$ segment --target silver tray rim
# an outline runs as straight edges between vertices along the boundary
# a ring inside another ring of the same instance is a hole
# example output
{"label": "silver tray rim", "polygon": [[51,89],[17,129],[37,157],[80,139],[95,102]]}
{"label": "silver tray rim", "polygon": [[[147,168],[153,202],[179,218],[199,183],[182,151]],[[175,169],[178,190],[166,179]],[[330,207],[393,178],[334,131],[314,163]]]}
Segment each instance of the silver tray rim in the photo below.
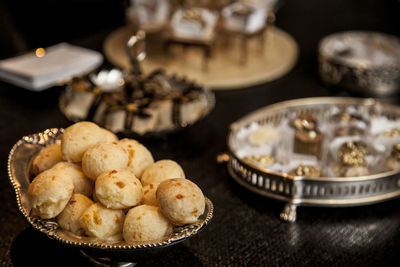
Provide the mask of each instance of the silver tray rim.
{"label": "silver tray rim", "polygon": [[351,63],[347,61],[339,59],[333,55],[327,53],[326,48],[330,43],[347,38],[348,39],[359,37],[366,39],[368,38],[379,39],[383,42],[388,43],[395,45],[400,49],[400,38],[394,35],[382,32],[372,31],[353,30],[351,31],[342,31],[330,34],[331,35],[326,36],[319,41],[318,48],[318,54],[321,60],[330,60],[335,62],[341,65],[346,66],[350,68],[365,69],[383,69],[387,68],[391,69],[400,67],[400,57],[396,63],[383,64],[379,66],[372,66],[368,67],[361,64]]}
{"label": "silver tray rim", "polygon": [[[205,197],[205,211],[196,223],[191,224],[179,227],[169,237],[162,240],[139,242],[128,242],[122,241],[116,242],[101,240],[97,240],[86,237],[81,237],[73,234],[60,228],[54,220],[45,220],[30,215],[28,211],[30,208],[25,206],[21,198],[28,199],[27,195],[23,191],[20,178],[29,181],[29,171],[25,169],[23,177],[16,176],[14,168],[16,151],[27,144],[31,145],[44,146],[55,142],[58,137],[63,133],[64,128],[51,128],[41,132],[29,135],[23,137],[16,142],[10,151],[7,165],[9,181],[15,192],[18,209],[33,228],[43,233],[49,238],[74,247],[116,251],[133,251],[147,249],[167,247],[181,242],[203,230],[210,222],[213,216],[214,208],[213,204],[209,198]],[[23,163],[28,167],[35,153],[29,157],[23,159]]]}

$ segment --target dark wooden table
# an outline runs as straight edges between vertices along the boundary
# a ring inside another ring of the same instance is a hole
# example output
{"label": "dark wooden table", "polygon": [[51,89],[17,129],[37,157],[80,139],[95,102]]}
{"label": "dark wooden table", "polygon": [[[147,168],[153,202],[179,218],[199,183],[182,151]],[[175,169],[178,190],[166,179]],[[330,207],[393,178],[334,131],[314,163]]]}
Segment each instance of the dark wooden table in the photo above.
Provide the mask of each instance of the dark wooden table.
{"label": "dark wooden table", "polygon": [[[298,64],[287,76],[273,82],[239,90],[216,92],[217,106],[207,118],[191,128],[162,140],[142,140],[153,153],[156,159],[169,158],[176,160],[182,165],[188,176],[198,184],[215,205],[214,217],[210,225],[198,235],[176,246],[167,253],[139,264],[143,266],[217,266],[237,265],[259,266],[263,265],[286,266],[320,266],[324,265],[345,266],[394,266],[400,263],[400,199],[374,205],[354,208],[313,208],[299,207],[298,212],[298,221],[293,224],[280,222],[278,215],[284,204],[254,194],[242,188],[229,177],[225,166],[216,164],[216,156],[226,150],[226,138],[229,124],[249,112],[266,105],[293,98],[334,95],[347,96],[347,92],[328,88],[320,82],[317,72],[316,50],[318,42],[322,37],[334,32],[354,29],[383,31],[400,36],[400,1],[351,1],[343,0],[329,1],[295,0],[286,2],[277,14],[277,25],[291,34],[299,42],[300,54]],[[8,181],[6,164],[9,151],[15,142],[23,136],[53,127],[65,127],[71,124],[58,110],[58,98],[62,88],[54,88],[38,93],[32,92],[4,83],[0,83],[0,188],[0,265],[31,266],[85,266],[90,264],[75,248],[67,247],[49,239],[31,228],[17,209],[14,193]],[[112,29],[104,28],[96,32],[65,41],[99,50],[105,37]],[[390,98],[391,102],[399,103],[398,96]]]}

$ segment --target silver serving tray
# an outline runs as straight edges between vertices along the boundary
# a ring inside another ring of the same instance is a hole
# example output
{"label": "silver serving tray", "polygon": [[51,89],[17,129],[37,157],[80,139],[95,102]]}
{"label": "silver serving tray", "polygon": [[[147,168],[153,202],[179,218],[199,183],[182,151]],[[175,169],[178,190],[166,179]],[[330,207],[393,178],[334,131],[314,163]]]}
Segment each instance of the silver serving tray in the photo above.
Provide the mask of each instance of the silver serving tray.
{"label": "silver serving tray", "polygon": [[284,209],[280,216],[284,221],[296,221],[296,207],[300,205],[309,206],[339,207],[365,205],[388,200],[400,196],[400,173],[396,171],[390,171],[377,174],[357,177],[329,177],[313,178],[294,176],[288,174],[269,171],[248,163],[239,158],[233,148],[233,144],[237,131],[243,127],[247,127],[250,123],[255,122],[261,125],[269,123],[279,123],[282,119],[289,118],[292,114],[311,113],[316,114],[333,105],[344,108],[348,106],[361,105],[365,106],[372,115],[376,113],[383,114],[390,118],[400,118],[400,107],[387,104],[383,105],[373,99],[344,98],[336,97],[323,97],[321,98],[308,98],[286,101],[267,106],[249,114],[230,125],[230,130],[227,141],[230,154],[228,161],[228,170],[232,177],[242,186],[258,194],[286,202]]}
{"label": "silver serving tray", "polygon": [[151,254],[161,249],[178,243],[198,233],[205,228],[210,221],[213,215],[213,204],[207,197],[205,211],[196,223],[175,228],[174,232],[169,236],[162,240],[143,242],[129,242],[120,241],[116,242],[100,240],[88,237],[79,236],[67,231],[61,229],[55,220],[46,220],[31,216],[31,207],[27,192],[32,177],[30,173],[31,160],[38,151],[46,145],[58,142],[63,129],[52,128],[40,133],[25,136],[18,141],[13,147],[10,152],[8,160],[8,170],[10,183],[15,190],[18,207],[20,211],[29,223],[35,228],[49,237],[67,245],[82,249],[84,255],[94,255],[95,258],[106,258],[111,262],[131,261],[140,258],[145,254]]}

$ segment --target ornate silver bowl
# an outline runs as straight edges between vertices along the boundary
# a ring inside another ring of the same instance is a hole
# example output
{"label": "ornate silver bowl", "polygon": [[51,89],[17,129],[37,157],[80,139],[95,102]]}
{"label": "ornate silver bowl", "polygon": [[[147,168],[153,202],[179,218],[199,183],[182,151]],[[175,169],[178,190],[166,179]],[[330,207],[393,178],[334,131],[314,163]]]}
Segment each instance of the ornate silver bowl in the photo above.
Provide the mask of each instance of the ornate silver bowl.
{"label": "ornate silver bowl", "polygon": [[321,78],[325,83],[346,88],[360,94],[376,96],[385,96],[392,95],[399,92],[400,86],[400,38],[382,33],[374,32],[350,31],[330,35],[321,40],[318,53],[319,59],[319,70]]}
{"label": "ornate silver bowl", "polygon": [[31,178],[30,169],[31,161],[34,156],[43,146],[57,142],[64,129],[52,128],[40,133],[25,136],[18,141],[13,147],[10,152],[8,160],[8,170],[10,182],[15,191],[18,208],[31,226],[49,237],[69,246],[80,248],[83,255],[88,256],[92,258],[93,263],[101,263],[125,265],[130,262],[139,260],[144,257],[155,254],[167,247],[174,245],[198,233],[205,228],[210,221],[213,215],[213,203],[206,197],[206,208],[204,213],[196,223],[175,228],[174,232],[169,236],[162,240],[143,242],[129,242],[120,241],[116,242],[100,240],[76,235],[62,229],[59,226],[54,220],[45,220],[31,215],[31,205],[27,193]]}
{"label": "ornate silver bowl", "polygon": [[232,177],[242,186],[258,194],[286,202],[284,209],[280,215],[281,219],[292,222],[296,220],[296,206],[311,206],[340,207],[365,205],[388,200],[400,196],[400,173],[396,171],[389,171],[371,175],[355,177],[329,177],[313,178],[298,176],[293,176],[286,173],[273,172],[256,166],[239,158],[234,148],[236,134],[242,127],[247,127],[253,122],[263,125],[270,123],[277,125],[284,119],[289,118],[294,114],[298,115],[304,113],[319,114],[333,105],[342,108],[357,105],[363,105],[370,114],[380,114],[392,118],[400,118],[400,107],[392,105],[383,105],[372,99],[327,97],[323,98],[307,98],[282,102],[267,106],[249,114],[230,125],[230,130],[227,141],[230,154],[228,161],[228,170]]}

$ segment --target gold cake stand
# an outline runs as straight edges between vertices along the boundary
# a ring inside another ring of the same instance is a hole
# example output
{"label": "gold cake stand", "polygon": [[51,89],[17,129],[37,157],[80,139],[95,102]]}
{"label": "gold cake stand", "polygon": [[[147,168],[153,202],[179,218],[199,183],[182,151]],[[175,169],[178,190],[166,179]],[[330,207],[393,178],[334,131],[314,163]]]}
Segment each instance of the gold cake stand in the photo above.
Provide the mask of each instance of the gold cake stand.
{"label": "gold cake stand", "polygon": [[[298,55],[298,47],[296,41],[288,34],[275,26],[270,26],[266,31],[266,37],[264,42],[260,42],[260,38],[253,38],[248,40],[247,47],[247,59],[245,63],[241,63],[241,52],[240,48],[241,40],[233,37],[228,39],[224,38],[217,39],[213,46],[211,58],[208,60],[206,70],[204,67],[203,60],[203,50],[192,47],[174,46],[166,51],[163,47],[163,41],[159,35],[149,36],[147,57],[141,64],[144,72],[148,73],[158,68],[162,68],[166,70],[168,74],[176,74],[180,76],[186,76],[187,78],[212,89],[237,89],[275,80],[289,72],[296,63]],[[126,44],[129,38],[135,32],[129,26],[125,26],[114,31],[107,37],[104,43],[103,50],[108,60],[113,64],[124,69],[130,68],[130,64],[126,52]]]}

